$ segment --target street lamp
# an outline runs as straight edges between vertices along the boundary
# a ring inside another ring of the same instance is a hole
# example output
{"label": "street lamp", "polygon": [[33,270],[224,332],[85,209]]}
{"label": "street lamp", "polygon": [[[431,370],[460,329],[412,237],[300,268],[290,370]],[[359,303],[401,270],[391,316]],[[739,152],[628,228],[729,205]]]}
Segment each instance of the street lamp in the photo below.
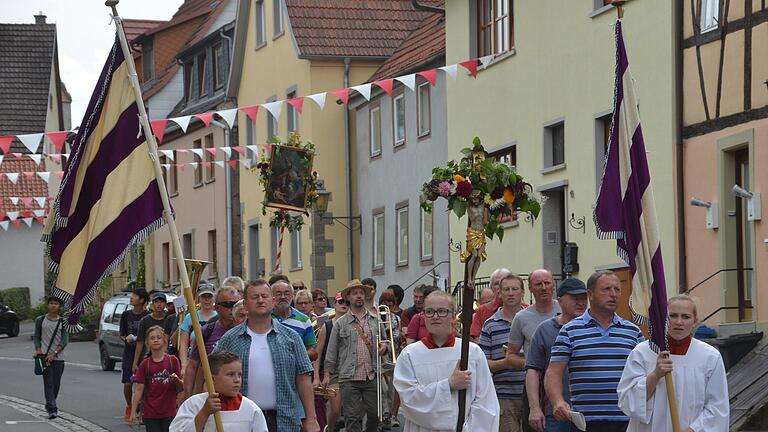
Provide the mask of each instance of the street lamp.
{"label": "street lamp", "polygon": [[[362,229],[361,216],[344,216],[336,217],[323,215],[327,212],[330,196],[330,192],[320,188],[317,192],[318,196],[314,204],[316,212],[320,213],[323,221],[336,221],[350,231],[356,230],[362,235]],[[349,221],[346,223],[342,221]]]}

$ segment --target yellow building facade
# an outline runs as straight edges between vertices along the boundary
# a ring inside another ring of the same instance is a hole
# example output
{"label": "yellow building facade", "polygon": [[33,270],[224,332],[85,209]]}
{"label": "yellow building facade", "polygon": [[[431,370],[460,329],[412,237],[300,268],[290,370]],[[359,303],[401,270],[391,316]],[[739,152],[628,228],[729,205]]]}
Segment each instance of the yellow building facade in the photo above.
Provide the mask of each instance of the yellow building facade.
{"label": "yellow building facade", "polygon": [[[478,136],[490,154],[515,166],[545,201],[540,217],[533,223],[523,217],[508,223],[503,242],[496,239],[488,244],[488,258],[477,275],[486,278],[495,268],[504,267],[523,275],[543,266],[557,275],[568,273],[585,281],[596,269],[624,269],[625,265],[616,255],[615,242],[597,239],[592,212],[600,179],[613,102],[615,54],[614,27],[616,12],[612,6],[603,6],[604,1],[582,0],[554,2],[471,1],[446,1],[447,64],[493,54],[495,58],[479,68],[477,79],[448,80],[448,158],[458,159],[460,149],[471,145],[473,137]],[[625,7],[624,29],[631,69],[636,80],[641,101],[641,117],[656,200],[668,291],[674,294],[677,281],[674,190],[675,120],[673,2],[629,1]],[[564,272],[562,251],[567,242],[578,246],[578,271]],[[453,242],[464,241],[466,221],[451,217],[451,232]],[[459,262],[458,253],[451,253],[451,283],[463,280],[463,266]]]}

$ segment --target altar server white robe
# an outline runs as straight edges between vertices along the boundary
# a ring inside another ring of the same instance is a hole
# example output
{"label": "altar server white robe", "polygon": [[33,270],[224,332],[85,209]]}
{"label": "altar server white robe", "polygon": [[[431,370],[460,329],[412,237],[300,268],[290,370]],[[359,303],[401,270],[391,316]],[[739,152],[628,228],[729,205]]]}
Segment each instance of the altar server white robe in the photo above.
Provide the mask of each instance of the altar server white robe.
{"label": "altar server white robe", "polygon": [[[686,427],[690,427],[696,432],[727,432],[729,428],[729,401],[726,375],[722,359],[717,349],[693,338],[686,355],[671,355],[673,366],[672,374],[680,421],[680,431],[684,431]],[[655,368],[658,355],[651,350],[647,340],[635,347],[629,356],[618,386],[619,406],[630,418],[628,432],[673,432],[669,411],[665,379],[660,379],[652,397],[646,401],[646,377]]]}
{"label": "altar server white robe", "polygon": [[[266,420],[261,410],[256,403],[243,396],[239,410],[229,411],[220,411],[223,426],[225,432],[268,432]],[[201,393],[192,396],[183,403],[179,408],[176,416],[172,422],[169,429],[170,432],[195,432],[195,417],[205,403],[208,397],[208,393]],[[204,432],[215,432],[216,428],[213,415],[210,415],[204,427]]]}
{"label": "altar server white robe", "polygon": [[[451,391],[448,381],[460,358],[461,339],[456,337],[454,347],[429,349],[420,341],[406,347],[398,358],[394,373],[394,385],[401,398],[401,412],[405,418],[403,432],[455,431],[458,419],[458,391]],[[499,405],[487,361],[481,349],[475,343],[470,343],[468,368],[472,373],[471,385],[467,390],[467,401],[464,431],[479,432],[497,432],[499,424]]]}

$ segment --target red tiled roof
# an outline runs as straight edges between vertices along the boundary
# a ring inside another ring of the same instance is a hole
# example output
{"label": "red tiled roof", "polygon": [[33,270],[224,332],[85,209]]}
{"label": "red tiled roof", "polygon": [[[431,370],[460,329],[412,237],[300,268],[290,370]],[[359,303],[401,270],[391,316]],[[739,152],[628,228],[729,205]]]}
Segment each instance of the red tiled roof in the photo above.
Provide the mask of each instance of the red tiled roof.
{"label": "red tiled roof", "polygon": [[285,0],[292,30],[301,57],[362,57],[385,58],[391,56],[402,42],[430,13],[414,10],[410,0]]}
{"label": "red tiled roof", "polygon": [[385,61],[374,74],[369,81],[391,78],[406,73],[415,71],[420,67],[443,56],[443,64],[445,53],[445,25],[443,17],[438,14],[432,14],[423,20],[420,26],[410,34],[390,58]]}
{"label": "red tiled roof", "polygon": [[4,175],[0,175],[0,211],[7,212],[11,211],[40,210],[35,202],[31,208],[26,207],[20,199],[17,205],[10,203],[9,197],[48,197],[48,186],[36,173],[30,178],[23,174],[25,172],[45,171],[45,163],[43,160],[38,168],[34,161],[28,158],[18,159],[6,157],[0,165],[0,173],[19,173],[17,182],[14,184]]}
{"label": "red tiled roof", "polygon": [[132,19],[123,19],[123,25],[124,31],[126,35],[126,39],[130,42],[134,40],[138,36],[166,22],[167,21],[154,20]]}

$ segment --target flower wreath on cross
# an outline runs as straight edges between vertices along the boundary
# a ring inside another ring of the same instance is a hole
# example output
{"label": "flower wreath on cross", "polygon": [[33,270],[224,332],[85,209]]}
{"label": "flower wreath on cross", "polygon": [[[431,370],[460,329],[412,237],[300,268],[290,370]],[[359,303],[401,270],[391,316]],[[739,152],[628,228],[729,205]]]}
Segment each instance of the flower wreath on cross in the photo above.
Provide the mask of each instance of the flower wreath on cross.
{"label": "flower wreath on cross", "polygon": [[284,143],[276,136],[270,138],[266,147],[267,151],[261,153],[260,159],[256,167],[260,174],[259,181],[264,190],[264,198],[262,202],[262,214],[266,216],[268,208],[274,209],[274,214],[270,219],[269,226],[278,228],[281,232],[286,229],[290,232],[299,231],[304,224],[303,216],[308,214],[318,196],[317,190],[318,186],[317,173],[312,169],[315,152],[315,147],[310,141],[302,142],[298,133],[292,132],[289,137],[288,141]]}
{"label": "flower wreath on cross", "polygon": [[465,148],[461,150],[463,157],[458,161],[450,160],[445,167],[437,167],[432,170],[432,178],[422,186],[423,201],[422,206],[426,212],[432,212],[432,203],[441,197],[448,201],[448,210],[454,212],[459,219],[469,212],[470,221],[467,234],[467,247],[461,258],[462,262],[466,262],[473,250],[477,250],[484,261],[485,257],[485,237],[492,239],[496,236],[503,241],[504,229],[501,221],[517,212],[529,213],[535,219],[541,210],[541,202],[534,196],[532,186],[528,183],[508,165],[488,158],[479,138],[475,136],[472,148]]}

